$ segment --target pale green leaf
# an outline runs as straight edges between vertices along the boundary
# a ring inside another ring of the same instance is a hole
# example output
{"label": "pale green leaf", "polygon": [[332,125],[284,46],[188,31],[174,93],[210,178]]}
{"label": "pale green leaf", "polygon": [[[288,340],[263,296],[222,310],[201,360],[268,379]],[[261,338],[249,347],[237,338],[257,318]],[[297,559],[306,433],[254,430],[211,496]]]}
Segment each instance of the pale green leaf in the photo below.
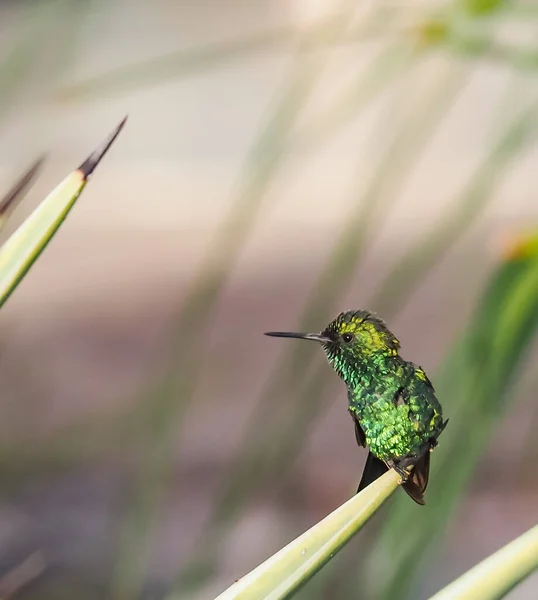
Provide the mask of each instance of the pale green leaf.
{"label": "pale green leaf", "polygon": [[0,249],[0,307],[2,306],[52,238],[75,203],[95,168],[116,138],[125,123],[125,118],[108,137],[88,158],[79,168],[70,174],[47,196],[35,210],[12,235]]}
{"label": "pale green leaf", "polygon": [[394,470],[390,470],[306,532],[285,547],[218,596],[217,600],[280,600],[288,597],[304,584],[348,542],[393,492],[398,486],[399,476]]}
{"label": "pale green leaf", "polygon": [[495,600],[501,598],[525,578],[538,568],[538,526],[536,526],[483,561],[433,596],[430,600]]}

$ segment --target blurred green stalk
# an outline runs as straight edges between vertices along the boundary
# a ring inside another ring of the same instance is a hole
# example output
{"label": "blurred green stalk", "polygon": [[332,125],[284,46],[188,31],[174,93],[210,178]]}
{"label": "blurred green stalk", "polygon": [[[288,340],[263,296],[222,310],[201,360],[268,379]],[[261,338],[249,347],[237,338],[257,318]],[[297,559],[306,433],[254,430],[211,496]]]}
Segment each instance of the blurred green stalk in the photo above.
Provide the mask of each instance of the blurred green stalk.
{"label": "blurred green stalk", "polygon": [[[535,102],[531,102],[531,107],[519,111],[515,118],[501,134],[491,150],[474,173],[458,201],[452,205],[424,237],[420,240],[396,263],[369,305],[382,315],[391,315],[403,308],[413,291],[454,243],[467,232],[493,196],[501,178],[506,175],[509,167],[525,146],[536,138],[538,122],[538,112]],[[512,90],[508,88],[506,96],[515,101]],[[501,105],[506,101],[502,98]]]}
{"label": "blurred green stalk", "polygon": [[432,600],[496,600],[503,597],[534,571],[538,568],[538,525],[483,561],[429,599]]}
{"label": "blurred green stalk", "polygon": [[328,43],[334,43],[335,39],[327,36],[327,31],[340,26],[343,14],[335,14],[303,34],[295,27],[281,27],[259,33],[220,42],[213,42],[206,45],[178,51],[142,62],[116,68],[78,84],[71,85],[61,90],[60,99],[67,100],[89,98],[93,96],[125,91],[134,88],[161,83],[167,79],[187,76],[211,69],[218,69],[230,61],[249,57],[256,52],[273,51],[275,47],[287,44],[293,46],[299,43],[305,52]]}
{"label": "blurred green stalk", "polygon": [[342,95],[337,98],[325,109],[310,119],[309,123],[299,130],[292,141],[293,148],[303,149],[312,147],[317,144],[324,143],[356,117],[361,107],[371,99],[372,95],[387,86],[387,82],[400,76],[417,61],[425,55],[412,46],[397,42],[382,48],[367,68],[366,72],[359,75]]}
{"label": "blurred green stalk", "polygon": [[[154,412],[150,424],[151,438],[148,447],[142,450],[141,474],[133,495],[133,504],[124,524],[114,588],[112,592],[114,597],[124,600],[137,597],[144,574],[143,566],[147,538],[153,515],[158,506],[174,462],[174,452],[177,445],[177,431],[181,417],[185,414],[201,372],[201,357],[206,337],[225,282],[255,221],[275,172],[282,158],[287,136],[321,73],[325,56],[311,52],[314,43],[308,38],[299,44],[298,56],[289,77],[288,85],[271,117],[265,126],[248,159],[241,181],[241,189],[228,215],[216,233],[204,263],[199,270],[178,316],[173,339],[171,375],[165,378],[157,392],[154,404]],[[325,34],[328,38],[337,37],[347,25],[352,9],[344,13],[339,22],[326,29]]]}
{"label": "blurred green stalk", "polygon": [[[257,53],[272,52],[280,48],[288,50],[299,42],[303,45],[305,52],[314,51],[339,44],[356,44],[372,38],[383,37],[395,32],[390,28],[395,14],[404,12],[379,2],[366,18],[367,22],[357,26],[349,27],[339,37],[327,36],[327,31],[339,27],[346,14],[346,10],[334,13],[305,30],[296,25],[276,27],[272,29],[229,40],[214,42],[201,46],[177,51],[141,62],[116,68],[79,83],[68,86],[61,90],[58,99],[80,101],[105,94],[123,92],[145,86],[159,84],[167,80],[185,77],[221,67],[231,61],[248,58]],[[404,27],[402,32],[407,33],[408,29]],[[396,33],[401,28],[396,27]]]}
{"label": "blurred green stalk", "polygon": [[32,164],[6,194],[0,200],[0,231],[4,228],[12,212],[24,198],[27,192],[33,183],[36,176],[41,168],[44,159],[42,156]]}
{"label": "blurred green stalk", "polygon": [[42,45],[45,32],[57,15],[57,11],[63,4],[62,0],[48,1],[31,5],[27,12],[22,30],[10,52],[0,61],[0,116],[4,116],[10,108],[10,104],[20,83],[24,81],[32,67]]}

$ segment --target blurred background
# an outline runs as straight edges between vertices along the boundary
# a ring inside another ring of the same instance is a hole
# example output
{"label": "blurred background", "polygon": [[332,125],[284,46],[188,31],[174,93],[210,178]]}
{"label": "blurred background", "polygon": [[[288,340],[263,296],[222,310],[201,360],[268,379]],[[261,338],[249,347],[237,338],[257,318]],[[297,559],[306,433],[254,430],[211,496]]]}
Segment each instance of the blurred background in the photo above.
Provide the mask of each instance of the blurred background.
{"label": "blurred background", "polygon": [[[317,347],[263,337],[265,330],[321,330],[340,310],[365,307],[380,314],[402,342],[402,356],[425,367],[451,420],[432,458],[433,471],[424,510],[399,491],[352,543],[299,594],[301,598],[423,599],[538,521],[538,416],[535,330],[538,326],[538,286],[520,287],[518,277],[537,261],[528,250],[537,221],[538,7],[532,0],[369,1],[303,0],[140,1],[136,0],[4,0],[0,2],[0,194],[39,154],[48,153],[41,175],[11,219],[4,238],[68,172],[77,166],[127,112],[130,121],[61,231],[2,311],[0,322],[2,401],[0,405],[0,597],[5,598],[210,599],[355,493],[366,454],[356,444],[344,389]],[[537,575],[511,593],[514,600],[536,599]]]}

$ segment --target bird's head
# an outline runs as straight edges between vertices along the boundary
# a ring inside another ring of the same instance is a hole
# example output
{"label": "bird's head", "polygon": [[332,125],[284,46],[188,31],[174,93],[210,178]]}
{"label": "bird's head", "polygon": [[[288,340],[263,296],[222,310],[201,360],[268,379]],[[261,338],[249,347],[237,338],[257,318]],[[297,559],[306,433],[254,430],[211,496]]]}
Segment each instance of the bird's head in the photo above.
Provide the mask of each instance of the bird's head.
{"label": "bird's head", "polygon": [[277,337],[283,337],[303,339],[320,342],[330,363],[342,379],[347,383],[351,383],[355,374],[363,369],[365,365],[377,362],[385,357],[396,356],[400,346],[399,342],[382,320],[365,310],[356,310],[341,313],[319,333],[269,332],[265,335]]}

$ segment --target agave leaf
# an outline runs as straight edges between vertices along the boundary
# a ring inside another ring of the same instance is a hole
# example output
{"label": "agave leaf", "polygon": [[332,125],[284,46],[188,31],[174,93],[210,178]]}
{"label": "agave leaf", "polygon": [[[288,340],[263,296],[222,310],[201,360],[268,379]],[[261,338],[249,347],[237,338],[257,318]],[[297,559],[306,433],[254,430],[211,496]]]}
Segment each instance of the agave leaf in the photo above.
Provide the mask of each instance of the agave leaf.
{"label": "agave leaf", "polygon": [[83,162],[81,166],[69,175],[49,194],[0,249],[0,307],[2,306],[52,238],[71,209],[82,191],[86,185],[89,178],[122,129],[126,119],[124,119],[98,148]]}
{"label": "agave leaf", "polygon": [[0,230],[4,227],[10,214],[25,195],[41,167],[45,157],[39,157],[30,167],[6,194],[0,200]]}
{"label": "agave leaf", "polygon": [[525,578],[538,568],[538,525],[531,529],[480,563],[432,597],[430,600],[463,600],[467,599],[480,600],[493,600],[501,598]]}
{"label": "agave leaf", "polygon": [[395,471],[390,470],[360,493],[353,497],[309,530],[300,536],[218,596],[217,600],[277,600],[287,598],[303,585],[349,541],[392,493],[398,486],[399,476]]}

